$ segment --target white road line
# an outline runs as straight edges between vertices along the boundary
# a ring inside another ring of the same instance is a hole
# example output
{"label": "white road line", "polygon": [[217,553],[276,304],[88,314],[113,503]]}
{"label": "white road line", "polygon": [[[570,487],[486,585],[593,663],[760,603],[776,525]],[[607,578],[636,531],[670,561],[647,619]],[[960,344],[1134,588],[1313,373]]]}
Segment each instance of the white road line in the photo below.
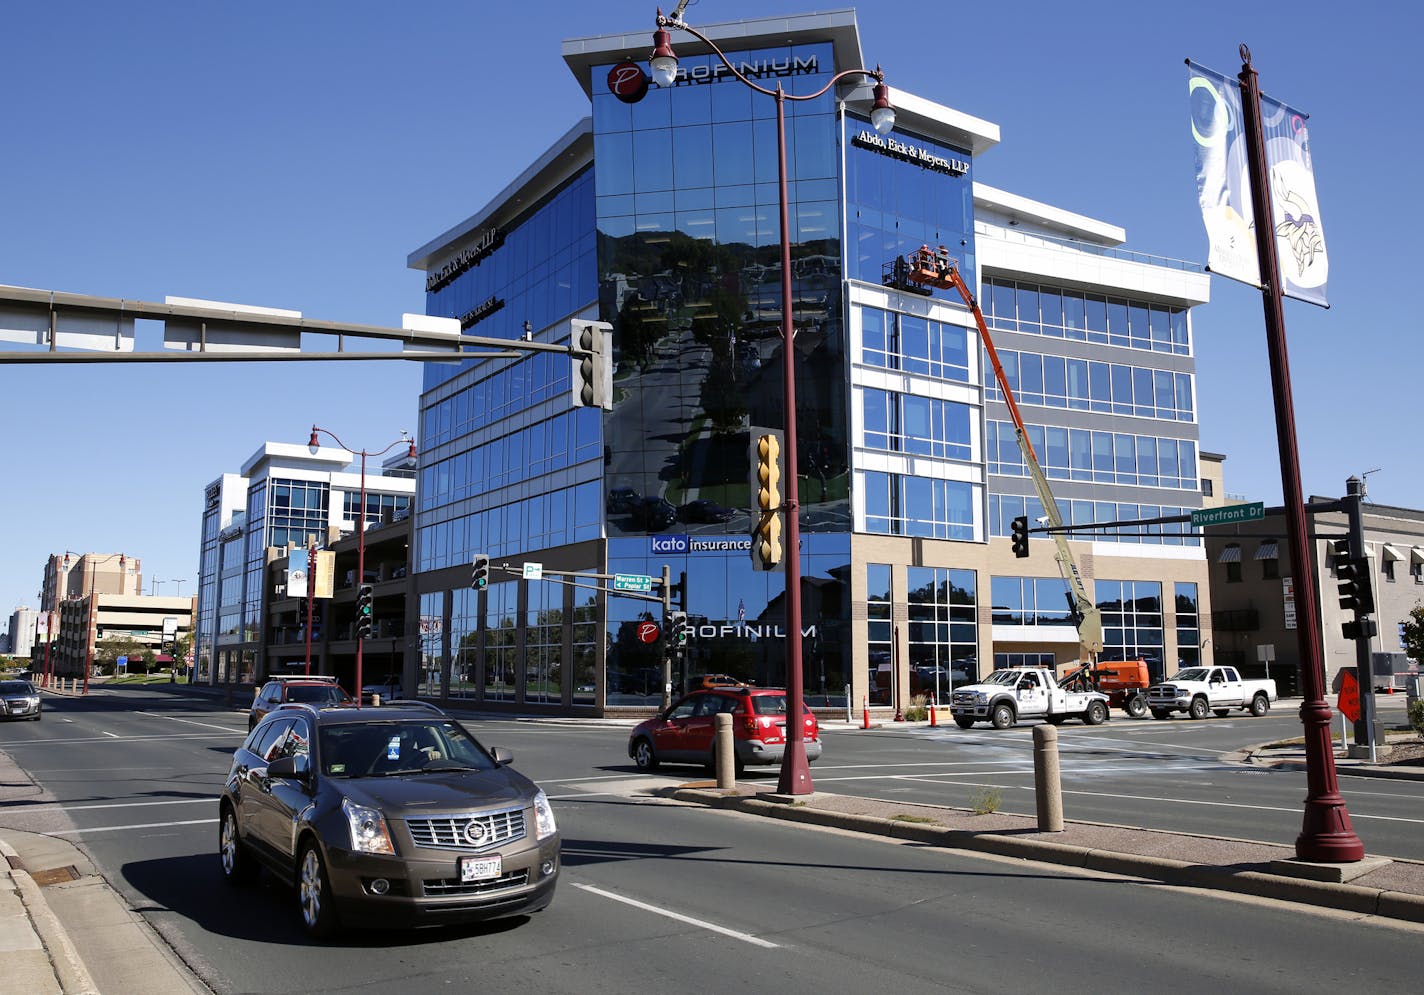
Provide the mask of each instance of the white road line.
{"label": "white road line", "polygon": [[139,714],[148,715],[168,719],[172,721],[193,725],[201,727],[215,729],[230,733],[246,735],[246,731],[241,729],[234,729],[209,723],[200,722],[146,711],[140,711]]}
{"label": "white road line", "polygon": [[777,944],[746,933],[737,931],[613,893],[588,885],[575,883],[573,887],[656,914],[764,948],[772,949],[779,948]]}
{"label": "white road line", "polygon": [[187,804],[214,804],[217,800],[216,796],[211,798],[183,799],[158,801],[124,802],[70,806],[63,804],[44,805],[14,810],[14,814],[27,815],[32,813],[62,811],[67,812],[91,810]]}
{"label": "white road line", "polygon": [[[74,738],[49,737],[22,741],[12,741],[4,743],[7,750],[15,747],[69,745],[97,743],[111,743],[112,740],[99,737],[84,737]],[[211,739],[211,736],[204,734],[155,734],[138,736],[118,737],[122,742],[129,743],[161,740],[167,742],[194,739]]]}
{"label": "white road line", "polygon": [[122,738],[118,734],[101,730],[102,734],[109,737],[117,739]]}
{"label": "white road line", "polygon": [[215,818],[184,821],[116,826],[94,827],[60,831],[50,831],[47,835],[62,836],[70,836],[104,832],[129,831],[153,828],[162,828],[208,824],[216,824],[219,819]]}
{"label": "white road line", "polygon": [[[1301,811],[1299,805],[1292,808],[1212,801],[1147,796],[1114,794],[1073,790],[1065,790],[1063,794],[1070,794],[1112,798],[1120,800],[1152,801],[1191,805],[1293,813],[1297,814]],[[1424,819],[1416,819],[1362,814],[1356,811],[1350,813],[1351,818],[1399,822],[1424,825]]]}
{"label": "white road line", "polygon": [[562,795],[546,795],[548,801],[578,799],[582,799],[594,797],[613,796],[613,792],[575,792],[577,793]]}

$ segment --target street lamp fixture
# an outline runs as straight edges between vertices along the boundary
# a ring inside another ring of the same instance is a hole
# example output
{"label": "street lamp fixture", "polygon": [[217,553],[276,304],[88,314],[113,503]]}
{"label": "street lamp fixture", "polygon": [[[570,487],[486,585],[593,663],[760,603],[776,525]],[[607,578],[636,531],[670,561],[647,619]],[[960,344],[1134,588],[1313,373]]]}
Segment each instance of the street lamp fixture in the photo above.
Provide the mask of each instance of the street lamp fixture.
{"label": "street lamp fixture", "polygon": [[894,128],[895,114],[882,69],[848,69],[837,73],[816,92],[803,95],[789,95],[778,80],[775,89],[763,87],[746,76],[706,35],[682,21],[681,13],[685,4],[681,2],[670,17],[658,9],[650,67],[653,78],[660,86],[671,86],[676,78],[678,61],[672,47],[669,29],[686,31],[709,48],[733,77],[756,92],[775,99],[776,109],[779,184],[783,378],[785,406],[784,452],[786,469],[784,495],[781,510],[785,515],[785,546],[787,707],[786,746],[779,776],[778,793],[801,796],[814,791],[804,743],[799,505],[794,340],[785,115],[785,101],[810,101],[819,97],[841,82],[853,77],[874,80],[871,125],[878,134],[886,134]]}
{"label": "street lamp fixture", "polygon": [[[357,587],[363,586],[365,577],[364,564],[366,512],[366,465],[368,456],[381,456],[400,445],[408,445],[407,457],[414,460],[417,456],[416,441],[403,429],[400,438],[380,451],[370,452],[364,449],[360,450],[361,462],[360,493],[357,517],[358,558],[357,575]],[[358,709],[362,704],[361,688],[363,683],[363,650],[364,640],[358,633],[356,644],[355,702]],[[348,453],[353,451],[332,432],[312,424],[308,446],[314,456],[320,448],[319,435],[327,435]],[[311,625],[308,618],[308,631]]]}

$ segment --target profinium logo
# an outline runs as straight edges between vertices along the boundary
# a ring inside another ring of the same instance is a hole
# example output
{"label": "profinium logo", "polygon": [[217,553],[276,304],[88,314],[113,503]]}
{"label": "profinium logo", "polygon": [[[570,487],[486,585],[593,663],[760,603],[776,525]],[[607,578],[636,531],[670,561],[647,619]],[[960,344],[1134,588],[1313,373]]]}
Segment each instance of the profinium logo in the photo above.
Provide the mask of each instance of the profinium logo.
{"label": "profinium logo", "polygon": [[640,65],[630,61],[625,61],[612,67],[608,73],[607,82],[609,91],[621,101],[627,103],[635,103],[643,99],[649,88],[649,78]]}

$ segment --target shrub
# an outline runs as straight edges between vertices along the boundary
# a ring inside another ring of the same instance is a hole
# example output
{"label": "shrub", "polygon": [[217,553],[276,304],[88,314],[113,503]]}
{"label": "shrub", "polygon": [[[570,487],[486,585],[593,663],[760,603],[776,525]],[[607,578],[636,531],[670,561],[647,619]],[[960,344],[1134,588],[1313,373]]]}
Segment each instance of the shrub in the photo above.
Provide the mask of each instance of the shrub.
{"label": "shrub", "polygon": [[1409,721],[1414,730],[1424,736],[1424,698],[1420,698],[1412,702],[1409,706],[1408,713]]}
{"label": "shrub", "polygon": [[1002,802],[1002,790],[996,787],[985,786],[978,789],[971,798],[972,811],[976,815],[992,814],[998,810]]}
{"label": "shrub", "polygon": [[905,720],[910,721],[924,721],[928,719],[928,697],[921,694],[913,697],[905,713]]}

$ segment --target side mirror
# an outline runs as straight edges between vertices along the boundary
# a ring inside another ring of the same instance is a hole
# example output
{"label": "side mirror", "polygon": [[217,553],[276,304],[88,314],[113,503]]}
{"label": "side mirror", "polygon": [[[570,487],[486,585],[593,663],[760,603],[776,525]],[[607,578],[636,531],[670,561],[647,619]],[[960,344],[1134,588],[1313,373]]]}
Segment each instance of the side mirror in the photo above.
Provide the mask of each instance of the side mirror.
{"label": "side mirror", "polygon": [[506,766],[513,762],[513,754],[509,749],[502,747],[492,747],[490,751],[493,759],[497,766]]}
{"label": "side mirror", "polygon": [[280,758],[269,763],[267,767],[268,778],[281,778],[306,783],[309,779],[309,762],[306,756],[289,756]]}

